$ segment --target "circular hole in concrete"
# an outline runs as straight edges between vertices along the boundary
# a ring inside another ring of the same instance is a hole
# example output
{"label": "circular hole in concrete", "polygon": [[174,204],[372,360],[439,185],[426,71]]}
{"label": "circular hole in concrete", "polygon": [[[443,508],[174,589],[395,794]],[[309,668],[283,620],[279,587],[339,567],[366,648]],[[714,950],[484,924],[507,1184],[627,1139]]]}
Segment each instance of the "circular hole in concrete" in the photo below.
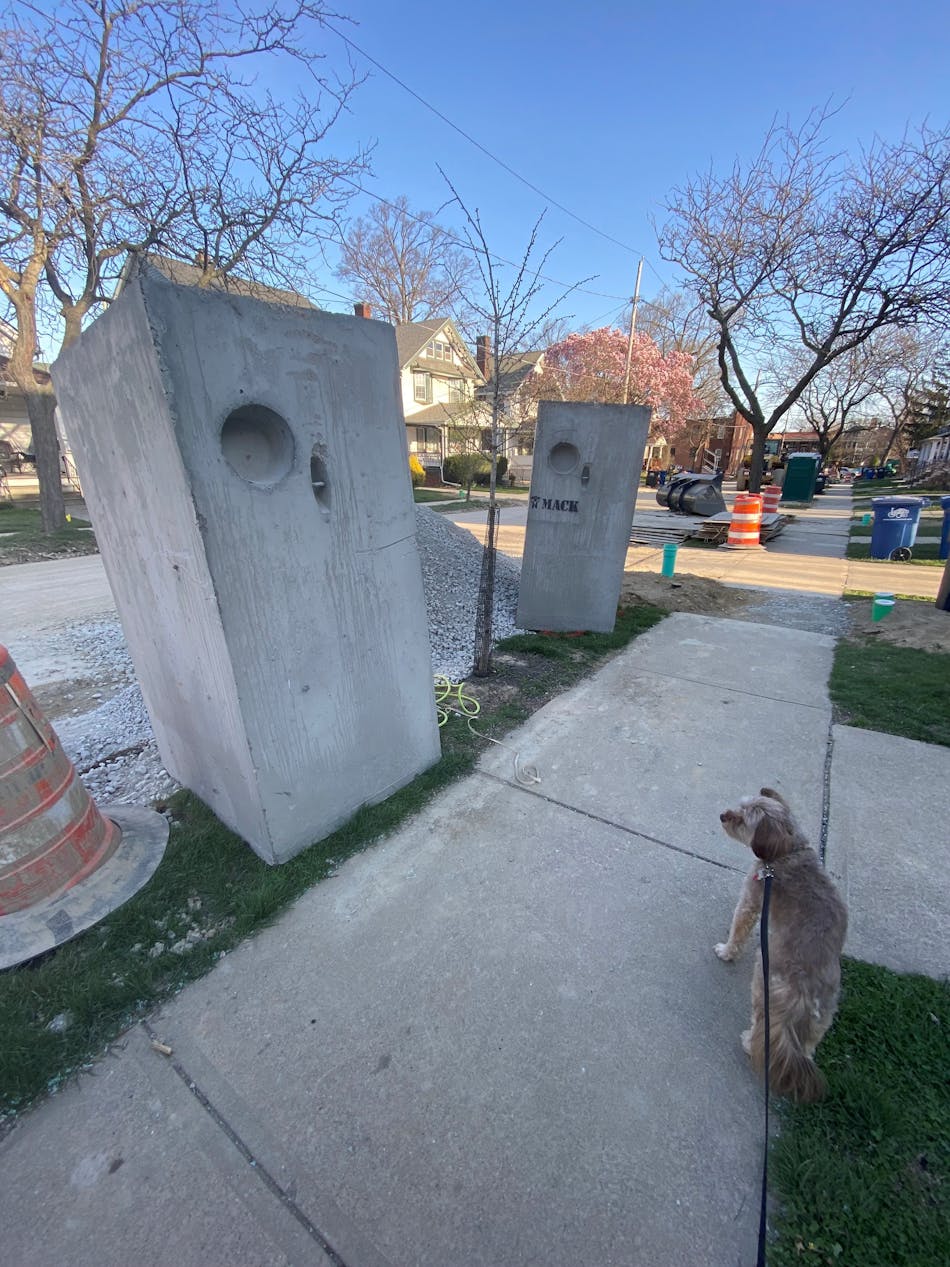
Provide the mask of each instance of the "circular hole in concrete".
{"label": "circular hole in concrete", "polygon": [[551,449],[549,456],[549,463],[554,470],[559,473],[568,473],[574,469],[579,461],[579,451],[574,445],[567,442],[560,442]]}
{"label": "circular hole in concrete", "polygon": [[294,439],[288,424],[279,414],[262,405],[249,404],[236,409],[226,418],[221,431],[221,450],[229,465],[240,477],[250,483],[261,486],[274,485],[290,471],[294,457]]}

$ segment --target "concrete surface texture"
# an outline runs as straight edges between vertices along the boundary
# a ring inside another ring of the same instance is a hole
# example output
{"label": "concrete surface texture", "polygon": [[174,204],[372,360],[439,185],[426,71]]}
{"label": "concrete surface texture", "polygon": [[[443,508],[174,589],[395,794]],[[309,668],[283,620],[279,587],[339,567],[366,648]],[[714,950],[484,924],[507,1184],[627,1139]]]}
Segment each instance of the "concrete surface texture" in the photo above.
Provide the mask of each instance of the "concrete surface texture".
{"label": "concrete surface texture", "polygon": [[936,977],[950,976],[950,855],[947,850],[947,790],[950,786],[950,749],[887,735],[835,725],[833,733],[832,782],[833,789],[826,861],[850,907],[848,953],[898,971],[921,973]]}
{"label": "concrete surface texture", "polygon": [[[22,1119],[0,1147],[6,1181],[0,1193],[7,1256],[25,1267],[143,1262],[272,1264],[332,1261],[350,1267],[574,1267],[579,1261],[624,1267],[754,1263],[763,1125],[761,1091],[738,1044],[748,1016],[751,955],[734,967],[716,960],[750,855],[720,831],[718,811],[767,781],[783,789],[814,839],[819,832],[830,710],[824,690],[833,640],[819,634],[675,614],[566,695],[552,702],[399,832],[348,864],[151,1018],[149,1031],[174,1050],[170,1058],[150,1050],[141,1029],[85,1078]],[[514,754],[537,765],[542,782],[529,790],[513,779]],[[55,1219],[38,1196],[56,1192]]]}
{"label": "concrete surface texture", "polygon": [[528,505],[517,620],[520,627],[530,629],[611,631],[614,624],[637,489],[631,474],[640,471],[652,411],[645,406],[543,401],[539,407],[531,485]]}
{"label": "concrete surface texture", "polygon": [[383,799],[439,757],[438,733],[432,707],[427,622],[396,374],[396,343],[391,326],[172,284],[148,267],[60,359],[52,369],[106,568],[165,766],[269,861],[281,861],[341,824],[362,804]]}

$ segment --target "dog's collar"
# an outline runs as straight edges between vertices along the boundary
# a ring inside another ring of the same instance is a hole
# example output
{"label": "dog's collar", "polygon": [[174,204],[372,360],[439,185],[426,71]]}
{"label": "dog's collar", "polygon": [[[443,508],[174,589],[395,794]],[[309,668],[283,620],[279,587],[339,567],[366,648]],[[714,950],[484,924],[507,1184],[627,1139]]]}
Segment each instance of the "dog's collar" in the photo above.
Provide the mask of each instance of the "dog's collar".
{"label": "dog's collar", "polygon": [[774,878],[774,872],[771,866],[767,864],[763,864],[754,874],[755,880],[763,881],[767,878]]}

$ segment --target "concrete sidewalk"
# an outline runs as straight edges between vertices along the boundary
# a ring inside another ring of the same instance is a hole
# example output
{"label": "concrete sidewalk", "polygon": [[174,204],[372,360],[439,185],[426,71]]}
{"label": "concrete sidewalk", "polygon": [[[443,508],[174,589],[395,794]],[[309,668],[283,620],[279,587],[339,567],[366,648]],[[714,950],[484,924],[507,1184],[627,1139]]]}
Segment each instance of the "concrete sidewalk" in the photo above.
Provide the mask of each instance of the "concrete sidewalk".
{"label": "concrete sidewalk", "polygon": [[[749,855],[720,832],[718,810],[767,782],[785,791],[814,843],[820,840],[826,767],[830,774],[827,862],[851,905],[848,952],[902,970],[947,973],[950,873],[935,846],[946,832],[929,791],[950,782],[950,751],[832,725],[826,689],[833,639],[799,630],[680,614],[668,618],[572,691],[553,701],[399,832],[353,860],[127,1037],[85,1077],[20,1119],[0,1145],[5,1259],[19,1267],[285,1267],[577,1267],[690,1267],[754,1263],[762,1140],[761,1093],[737,1041],[747,1022],[751,951],[737,967],[720,964],[711,949],[725,934]],[[940,570],[844,562],[851,495],[833,489],[765,552],[680,551],[682,568],[732,583],[833,595],[846,586],[907,591]],[[41,608],[50,622],[112,610],[99,558],[68,560],[70,582],[57,597],[57,563],[0,571],[6,625],[26,651]],[[514,779],[514,756],[539,768],[541,784],[525,788]],[[524,530],[503,517],[501,546],[519,555]],[[659,569],[660,551],[630,551],[638,566]],[[151,1048],[153,1035],[174,1049],[168,1058]]]}
{"label": "concrete sidewalk", "polygon": [[[338,1264],[348,1267],[693,1266],[754,1263],[762,1141],[761,1092],[738,1045],[747,1019],[751,954],[736,968],[719,963],[711,948],[725,934],[749,855],[720,832],[718,810],[767,782],[782,788],[817,841],[831,716],[825,689],[834,641],[820,634],[680,614],[669,617],[588,680],[544,708],[505,742],[540,770],[541,784],[527,789],[513,779],[513,751],[492,747],[477,772],[442,795],[408,825],[303,897],[277,924],[226,957],[80,1080],[23,1118],[0,1147],[5,1178],[0,1195],[6,1258],[22,1267]],[[170,1059],[150,1049],[150,1032],[174,1048]]]}

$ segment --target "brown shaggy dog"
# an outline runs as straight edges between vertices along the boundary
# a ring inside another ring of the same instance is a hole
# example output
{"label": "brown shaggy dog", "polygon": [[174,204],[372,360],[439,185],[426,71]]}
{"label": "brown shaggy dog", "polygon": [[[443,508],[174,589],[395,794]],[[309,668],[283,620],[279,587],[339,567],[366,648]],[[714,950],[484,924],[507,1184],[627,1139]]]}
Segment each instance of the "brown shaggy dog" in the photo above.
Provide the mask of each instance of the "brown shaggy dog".
{"label": "brown shaggy dog", "polygon": [[[770,1036],[769,1076],[772,1092],[804,1102],[819,1100],[827,1090],[825,1080],[813,1060],[814,1050],[834,1019],[840,987],[840,957],[848,924],[845,906],[780,794],[771,788],[762,788],[759,795],[744,799],[737,810],[724,810],[719,817],[727,834],[747,846],[773,873],[768,924]],[[715,945],[715,952],[723,961],[734,961],[758,921],[762,907],[764,883],[758,862],[747,877],[734,914],[727,942]],[[757,955],[752,984],[752,1025],[742,1036],[742,1044],[758,1073],[764,1069],[764,1028],[762,957]]]}

